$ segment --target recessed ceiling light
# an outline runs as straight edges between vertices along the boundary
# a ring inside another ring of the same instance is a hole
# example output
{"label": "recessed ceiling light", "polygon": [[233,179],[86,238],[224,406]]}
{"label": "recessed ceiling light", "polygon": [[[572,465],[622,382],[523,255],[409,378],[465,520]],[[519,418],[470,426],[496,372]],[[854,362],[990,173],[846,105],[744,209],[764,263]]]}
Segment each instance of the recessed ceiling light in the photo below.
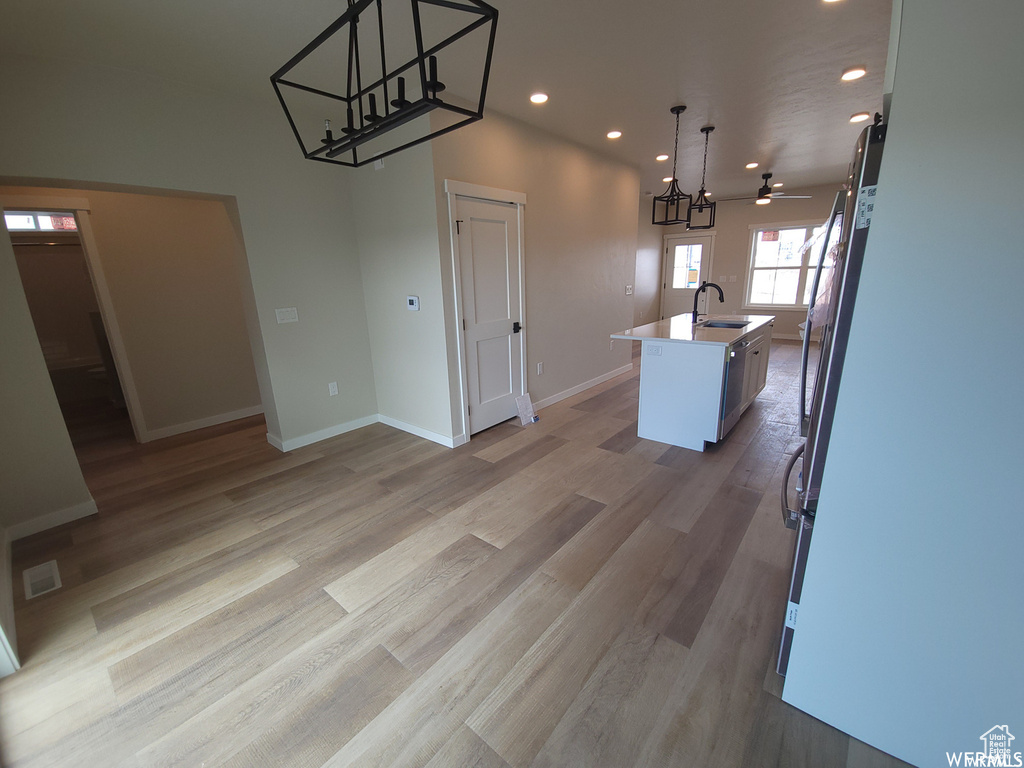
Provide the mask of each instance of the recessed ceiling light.
{"label": "recessed ceiling light", "polygon": [[774,188],[778,188],[782,187],[784,183],[782,182],[777,182],[772,185]]}
{"label": "recessed ceiling light", "polygon": [[618,130],[613,130],[607,133],[607,138],[612,139],[617,139],[622,136],[622,132]]}
{"label": "recessed ceiling light", "polygon": [[841,79],[844,81],[850,81],[858,79],[864,76],[867,72],[866,68],[862,66],[857,66],[846,69],[842,74]]}
{"label": "recessed ceiling light", "polygon": [[663,184],[664,183],[670,183],[673,179],[673,177],[666,177],[662,179]]}
{"label": "recessed ceiling light", "polygon": [[750,162],[745,165],[746,170],[747,169],[754,169],[758,167],[760,163],[756,162]]}
{"label": "recessed ceiling light", "polygon": [[670,157],[666,154],[659,154],[655,159],[660,162],[666,161]]}
{"label": "recessed ceiling light", "polygon": [[772,198],[768,197],[764,197],[766,198],[761,198],[754,201],[758,205],[766,205],[770,203]]}
{"label": "recessed ceiling light", "polygon": [[549,98],[547,94],[538,92],[531,95],[530,97],[530,101],[535,104],[542,104],[546,102]]}
{"label": "recessed ceiling light", "polygon": [[850,120],[851,123],[857,123],[866,121],[871,118],[869,112],[861,112],[851,115]]}

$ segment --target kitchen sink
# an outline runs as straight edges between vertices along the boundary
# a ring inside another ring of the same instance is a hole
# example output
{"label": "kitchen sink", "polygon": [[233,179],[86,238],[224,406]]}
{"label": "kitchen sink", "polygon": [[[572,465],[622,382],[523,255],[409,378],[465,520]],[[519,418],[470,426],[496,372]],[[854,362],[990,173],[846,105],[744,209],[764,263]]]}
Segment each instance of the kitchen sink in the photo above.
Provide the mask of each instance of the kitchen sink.
{"label": "kitchen sink", "polygon": [[699,327],[738,329],[743,328],[749,324],[745,321],[712,320],[699,324]]}

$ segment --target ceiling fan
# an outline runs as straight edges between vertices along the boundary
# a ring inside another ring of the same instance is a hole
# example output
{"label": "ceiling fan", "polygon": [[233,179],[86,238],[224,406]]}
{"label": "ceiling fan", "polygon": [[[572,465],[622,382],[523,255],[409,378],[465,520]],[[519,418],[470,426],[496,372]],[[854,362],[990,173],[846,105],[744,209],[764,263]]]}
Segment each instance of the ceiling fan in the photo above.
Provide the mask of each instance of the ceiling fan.
{"label": "ceiling fan", "polygon": [[749,196],[729,198],[724,198],[719,202],[733,201],[752,200],[758,204],[767,204],[774,200],[791,199],[810,199],[811,195],[789,195],[783,192],[773,190],[768,181],[772,178],[773,174],[769,172],[762,174],[763,184],[759,189],[755,196]]}

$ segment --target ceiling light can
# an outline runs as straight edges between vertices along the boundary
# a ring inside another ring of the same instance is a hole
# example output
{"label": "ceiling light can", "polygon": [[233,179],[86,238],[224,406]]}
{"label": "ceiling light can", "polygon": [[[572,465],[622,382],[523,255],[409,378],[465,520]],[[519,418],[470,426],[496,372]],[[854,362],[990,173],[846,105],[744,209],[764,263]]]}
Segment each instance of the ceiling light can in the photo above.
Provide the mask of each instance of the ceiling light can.
{"label": "ceiling light can", "polygon": [[618,130],[612,130],[606,134],[608,139],[617,139],[622,136],[622,132]]}
{"label": "ceiling light can", "polygon": [[852,81],[861,78],[868,72],[864,66],[853,66],[855,67],[850,67],[843,71],[841,78],[844,81]]}
{"label": "ceiling light can", "polygon": [[746,170],[747,169],[754,169],[758,167],[760,163],[756,162],[750,162],[745,165]]}
{"label": "ceiling light can", "polygon": [[866,121],[870,119],[870,113],[866,112],[859,112],[851,115],[850,120],[851,123],[858,123]]}
{"label": "ceiling light can", "polygon": [[538,92],[530,95],[530,101],[535,104],[542,104],[548,101],[549,97],[546,93]]}

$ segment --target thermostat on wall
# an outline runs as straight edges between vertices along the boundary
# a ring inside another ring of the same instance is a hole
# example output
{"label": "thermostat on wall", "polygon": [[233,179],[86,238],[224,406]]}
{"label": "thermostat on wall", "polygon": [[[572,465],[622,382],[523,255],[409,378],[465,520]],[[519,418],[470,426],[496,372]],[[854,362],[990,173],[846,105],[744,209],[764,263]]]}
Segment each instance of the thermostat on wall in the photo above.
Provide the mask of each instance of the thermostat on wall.
{"label": "thermostat on wall", "polygon": [[410,295],[411,296],[407,296],[407,309],[410,311],[419,311],[419,297]]}

